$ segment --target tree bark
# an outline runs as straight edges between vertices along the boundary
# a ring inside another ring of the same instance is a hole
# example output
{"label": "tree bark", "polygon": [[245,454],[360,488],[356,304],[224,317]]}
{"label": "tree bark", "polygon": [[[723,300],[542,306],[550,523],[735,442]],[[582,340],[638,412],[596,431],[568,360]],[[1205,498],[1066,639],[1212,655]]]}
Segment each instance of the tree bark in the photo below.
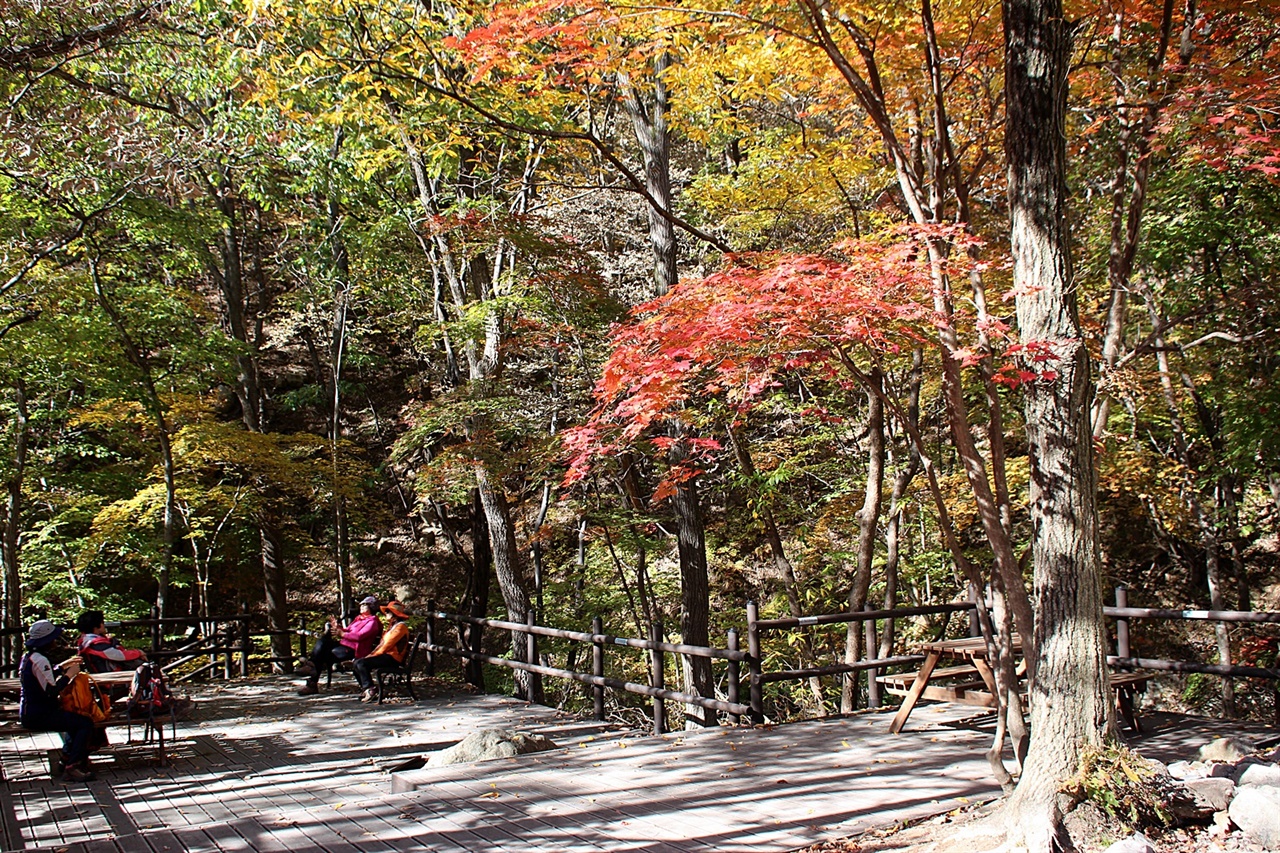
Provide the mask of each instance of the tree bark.
{"label": "tree bark", "polygon": [[261,570],[268,627],[271,634],[271,656],[281,661],[277,666],[282,666],[287,671],[292,671],[292,650],[290,626],[288,622],[287,592],[288,586],[281,537],[272,524],[259,524]]}
{"label": "tree bark", "polygon": [[[705,543],[705,530],[701,513],[696,477],[690,476],[680,481],[671,499],[677,527],[677,543],[681,581],[681,612],[680,616],[682,643],[709,647],[709,582]],[[705,697],[714,696],[710,658],[682,656],[686,691]],[[716,725],[716,711],[686,704],[686,728]],[[687,460],[685,445],[678,438],[678,430],[677,441],[671,446],[670,461],[674,470]]]}
{"label": "tree bark", "polygon": [[[331,191],[326,203],[329,230],[328,237],[331,261],[334,271],[333,306],[330,347],[331,385],[329,390],[331,470],[333,480],[334,512],[334,552],[340,614],[346,614],[355,610],[350,571],[350,535],[346,493],[340,481],[339,439],[341,434],[341,379],[347,339],[348,310],[350,306],[351,276],[348,251],[342,231],[343,217]],[[330,153],[331,161],[338,157],[344,137],[341,127],[335,134]]]}
{"label": "tree bark", "polygon": [[[471,495],[471,528],[472,552],[466,589],[464,611],[474,618],[483,618],[487,616],[493,563],[488,524],[479,490],[473,489]],[[470,624],[464,629],[463,646],[477,653],[483,653],[483,626]],[[484,677],[483,664],[474,658],[466,661],[467,680],[479,690],[484,691]]]}
{"label": "tree bark", "polygon": [[[851,614],[861,612],[867,600],[871,579],[877,529],[882,501],[885,454],[885,421],[883,400],[883,375],[878,368],[873,368],[868,377],[874,387],[867,389],[868,403],[867,447],[868,463],[864,501],[859,517],[859,534],[856,569],[848,599],[848,609]],[[849,622],[846,631],[845,664],[855,664],[860,658],[863,622]],[[850,713],[855,709],[857,677],[852,673],[846,675],[842,682],[841,713]]]}
{"label": "tree bark", "polygon": [[[1082,752],[1112,736],[1113,723],[1107,678],[1090,413],[1093,389],[1089,358],[1079,325],[1076,289],[1071,262],[1066,183],[1065,114],[1071,35],[1060,0],[1004,0],[1007,115],[1005,137],[1017,312],[1021,343],[1048,351],[1055,375],[1026,383],[1024,408],[1030,459],[1030,492],[1037,661],[1030,691],[1031,739],[1024,769],[1004,813],[1012,843],[1040,853],[1067,846],[1058,797],[1060,786],[1076,772]],[[1031,363],[1031,369],[1045,370],[1045,364]]]}
{"label": "tree bark", "polygon": [[[523,623],[532,609],[525,581],[508,504],[500,483],[494,482],[492,473],[483,461],[475,465],[476,484],[487,523],[494,570],[507,611],[508,621]],[[540,679],[525,671],[514,671],[517,696],[527,701],[541,703],[543,699]],[[516,660],[525,660],[527,651],[523,634],[512,632],[512,651]]]}
{"label": "tree bark", "polygon": [[655,59],[652,78],[653,98],[647,102],[625,75],[619,75],[619,84],[623,94],[623,103],[630,117],[644,163],[645,187],[652,201],[648,211],[650,241],[654,260],[654,293],[658,296],[665,295],[677,281],[676,237],[674,224],[663,212],[670,214],[672,207],[669,142],[667,123],[667,92],[664,74],[671,64],[671,55],[663,50]]}
{"label": "tree bark", "polygon": [[15,414],[12,469],[6,484],[6,500],[3,535],[0,539],[0,559],[3,563],[3,628],[17,631],[6,640],[3,664],[15,664],[22,653],[21,582],[19,569],[20,555],[20,533],[22,528],[23,490],[29,446],[30,432],[25,380],[19,376],[14,382]]}

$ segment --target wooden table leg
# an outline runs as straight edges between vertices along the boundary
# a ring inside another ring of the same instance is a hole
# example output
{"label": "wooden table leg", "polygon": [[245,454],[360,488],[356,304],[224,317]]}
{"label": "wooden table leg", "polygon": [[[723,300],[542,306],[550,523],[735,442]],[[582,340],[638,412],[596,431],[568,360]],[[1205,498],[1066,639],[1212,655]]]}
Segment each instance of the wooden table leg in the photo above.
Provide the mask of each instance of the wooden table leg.
{"label": "wooden table leg", "polygon": [[985,657],[974,657],[971,662],[978,673],[991,696],[998,702],[1000,698],[995,676]]}
{"label": "wooden table leg", "polygon": [[904,699],[890,726],[891,733],[899,733],[910,715],[915,705],[924,691],[941,656],[940,652],[929,651],[908,694]]}
{"label": "wooden table leg", "polygon": [[1115,688],[1117,709],[1123,723],[1127,725],[1134,733],[1139,734],[1143,731],[1134,711],[1135,690],[1132,685],[1120,685]]}

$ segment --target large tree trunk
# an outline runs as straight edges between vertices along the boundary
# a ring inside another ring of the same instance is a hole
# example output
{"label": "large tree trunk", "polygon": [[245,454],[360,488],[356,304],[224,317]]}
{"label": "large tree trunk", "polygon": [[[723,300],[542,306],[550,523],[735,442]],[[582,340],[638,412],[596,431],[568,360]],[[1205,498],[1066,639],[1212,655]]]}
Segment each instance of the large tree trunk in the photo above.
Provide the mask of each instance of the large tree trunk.
{"label": "large tree trunk", "polygon": [[261,571],[272,655],[286,671],[292,671],[292,648],[288,620],[287,595],[287,581],[282,544],[278,531],[271,524],[261,524],[259,528]]}
{"label": "large tree trunk", "polygon": [[[676,521],[678,553],[681,579],[681,632],[683,644],[709,647],[709,582],[705,543],[705,533],[695,477],[689,477],[678,484],[671,500]],[[683,656],[684,690],[705,697],[713,697],[711,660],[705,657]],[[716,711],[686,704],[686,729],[716,724]],[[672,467],[677,467],[686,461],[686,448],[678,439],[669,451]]]}
{"label": "large tree trunk", "polygon": [[[878,368],[872,370],[868,378],[874,387],[867,389],[869,413],[867,431],[868,467],[864,503],[859,516],[859,534],[856,569],[848,599],[849,613],[861,612],[866,602],[871,580],[877,528],[882,502],[885,454],[885,423],[883,397],[883,376]],[[849,622],[846,631],[845,664],[855,664],[860,657],[863,622]],[[848,673],[842,680],[841,713],[851,713],[856,707],[857,673]]]}
{"label": "large tree trunk", "polygon": [[1102,743],[1112,734],[1113,722],[1107,682],[1090,414],[1093,387],[1089,359],[1080,328],[1070,252],[1065,165],[1065,110],[1071,38],[1060,0],[1004,0],[1007,116],[1005,140],[1018,323],[1022,343],[1048,349],[1054,358],[1047,366],[1057,374],[1025,384],[1025,411],[1031,470],[1030,491],[1036,637],[1035,675],[1030,685],[1031,739],[1024,769],[1004,812],[1013,845],[1025,845],[1033,853],[1047,853],[1065,840],[1058,795],[1061,785],[1077,771],[1082,750]]}
{"label": "large tree trunk", "polygon": [[[648,213],[650,239],[654,261],[654,292],[659,296],[667,293],[677,280],[675,224],[663,212],[670,214],[672,207],[669,143],[667,124],[667,94],[664,73],[671,65],[671,55],[664,51],[655,58],[652,77],[653,95],[651,100],[646,101],[625,75],[619,75],[619,84],[624,96],[623,103],[629,114],[644,161],[645,187],[652,200]],[[654,208],[655,203],[662,211]]]}
{"label": "large tree trunk", "polygon": [[[486,518],[494,570],[507,611],[509,621],[523,623],[531,611],[531,603],[524,576],[509,507],[500,483],[494,482],[492,474],[484,463],[478,463],[475,467],[477,487]],[[528,701],[539,703],[543,701],[541,678],[522,670],[514,670],[517,696]],[[514,659],[534,663],[526,660],[525,634],[512,632],[512,650]]]}
{"label": "large tree trunk", "polygon": [[22,652],[21,577],[19,572],[21,519],[23,508],[23,489],[30,436],[25,381],[19,376],[14,383],[14,391],[16,422],[14,426],[14,454],[10,476],[6,483],[6,501],[3,532],[0,541],[0,560],[3,564],[3,620],[0,627],[17,631],[7,639],[3,659],[4,664],[16,664]]}
{"label": "large tree trunk", "polygon": [[[488,523],[479,490],[473,488],[471,503],[471,525],[472,555],[464,600],[464,612],[478,620],[488,616],[488,603],[493,562]],[[483,653],[483,625],[467,624],[463,630],[463,646],[475,653]],[[468,659],[466,663],[467,680],[478,689],[484,691],[484,677],[483,664],[477,659]]]}

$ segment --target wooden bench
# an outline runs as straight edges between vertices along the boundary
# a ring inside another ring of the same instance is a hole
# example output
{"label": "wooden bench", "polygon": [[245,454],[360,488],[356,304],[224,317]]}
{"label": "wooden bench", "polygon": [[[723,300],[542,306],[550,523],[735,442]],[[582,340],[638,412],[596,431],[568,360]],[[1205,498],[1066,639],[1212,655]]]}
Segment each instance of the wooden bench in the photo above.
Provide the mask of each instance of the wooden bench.
{"label": "wooden bench", "polygon": [[388,685],[406,693],[412,701],[416,701],[416,696],[412,684],[413,670],[419,646],[425,643],[424,635],[419,633],[409,643],[404,661],[395,667],[376,670],[378,693],[377,704],[382,704],[385,697]]}
{"label": "wooden bench", "polygon": [[[937,667],[932,671],[929,682],[918,698],[928,700],[978,705],[984,707],[995,707],[995,699],[987,689],[977,667],[968,664],[944,667]],[[919,670],[903,673],[880,676],[876,679],[890,695],[908,696],[919,674]]]}
{"label": "wooden bench", "polygon": [[[169,723],[172,736],[176,736],[176,715],[171,713],[163,715],[164,719],[130,718],[124,714],[124,702],[114,705],[112,716],[94,725],[99,729],[126,728],[128,732],[126,744],[134,744],[133,728],[142,729],[142,743],[153,744],[158,762],[163,767],[167,762],[164,726]],[[40,732],[23,728],[18,721],[18,704],[0,704],[0,735],[38,734]],[[133,672],[123,671],[104,674],[94,674],[93,678],[105,692],[132,684]],[[0,695],[9,694],[16,696],[20,689],[20,680],[16,678],[0,679]]]}
{"label": "wooden bench", "polygon": [[[971,664],[934,668],[927,684],[917,698],[935,701],[952,702],[991,708],[996,707],[995,699],[980,676],[980,670]],[[1135,710],[1136,695],[1145,691],[1148,684],[1157,674],[1149,671],[1110,671],[1109,684],[1115,695],[1117,710],[1121,723],[1136,733],[1141,733],[1142,729]],[[884,688],[886,693],[905,697],[909,695],[921,671],[907,672],[880,676],[876,679]]]}
{"label": "wooden bench", "polygon": [[1142,728],[1135,711],[1134,704],[1137,693],[1145,692],[1148,682],[1156,677],[1156,673],[1148,671],[1144,672],[1134,671],[1110,671],[1109,676],[1110,686],[1115,693],[1117,710],[1122,722],[1136,733],[1142,733]]}

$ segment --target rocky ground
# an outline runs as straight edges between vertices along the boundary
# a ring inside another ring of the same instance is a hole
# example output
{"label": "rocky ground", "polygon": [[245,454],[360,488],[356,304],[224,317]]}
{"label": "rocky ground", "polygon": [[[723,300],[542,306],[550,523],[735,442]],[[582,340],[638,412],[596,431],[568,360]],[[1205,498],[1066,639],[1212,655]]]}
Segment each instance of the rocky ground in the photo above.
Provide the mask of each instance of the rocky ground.
{"label": "rocky ground", "polygon": [[[1155,761],[1145,762],[1153,772],[1151,780],[1171,825],[1136,827],[1105,812],[1092,802],[1084,802],[1068,815],[1067,824],[1073,843],[1081,853],[1249,853],[1280,850],[1280,748],[1258,749],[1256,744],[1237,738],[1226,738],[1202,748],[1196,760],[1165,765]],[[1001,801],[993,801],[919,822],[839,841],[820,843],[797,853],[981,853],[1000,849],[1000,838],[991,829]]]}

